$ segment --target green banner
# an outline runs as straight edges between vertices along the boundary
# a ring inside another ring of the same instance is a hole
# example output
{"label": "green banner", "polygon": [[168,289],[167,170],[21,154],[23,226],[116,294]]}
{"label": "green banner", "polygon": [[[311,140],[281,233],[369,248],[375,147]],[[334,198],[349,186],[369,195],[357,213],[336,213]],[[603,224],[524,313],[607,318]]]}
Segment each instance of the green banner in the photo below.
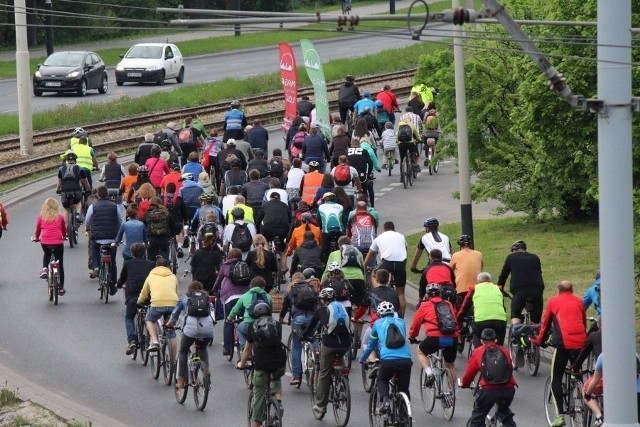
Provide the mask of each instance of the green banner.
{"label": "green banner", "polygon": [[318,53],[313,43],[307,39],[300,40],[305,68],[309,78],[313,84],[316,109],[316,120],[322,133],[328,141],[331,141],[331,134],[329,112],[328,98],[325,78],[321,61]]}

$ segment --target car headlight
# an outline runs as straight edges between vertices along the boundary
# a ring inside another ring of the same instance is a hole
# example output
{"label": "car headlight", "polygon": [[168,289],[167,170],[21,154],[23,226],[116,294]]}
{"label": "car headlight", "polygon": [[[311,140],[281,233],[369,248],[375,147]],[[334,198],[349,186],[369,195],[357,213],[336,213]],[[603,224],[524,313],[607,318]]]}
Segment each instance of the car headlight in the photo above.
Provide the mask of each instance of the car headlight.
{"label": "car headlight", "polygon": [[40,72],[41,71],[36,71],[35,73],[35,77],[37,78],[41,78],[42,76]]}
{"label": "car headlight", "polygon": [[117,71],[124,71],[124,67],[121,65],[117,65],[116,70]]}
{"label": "car headlight", "polygon": [[159,68],[158,67],[157,65],[149,65],[148,67],[147,65],[146,71],[155,71]]}
{"label": "car headlight", "polygon": [[79,71],[75,71],[70,73],[65,77],[70,78],[75,78],[79,76],[80,74],[80,72]]}

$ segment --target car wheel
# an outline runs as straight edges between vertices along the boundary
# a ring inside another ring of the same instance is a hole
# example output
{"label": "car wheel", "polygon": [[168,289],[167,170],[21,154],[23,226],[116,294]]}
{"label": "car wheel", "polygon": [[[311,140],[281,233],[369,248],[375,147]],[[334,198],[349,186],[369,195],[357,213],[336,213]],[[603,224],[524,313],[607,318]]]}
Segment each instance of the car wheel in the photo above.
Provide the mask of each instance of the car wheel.
{"label": "car wheel", "polygon": [[178,84],[179,84],[183,83],[184,79],[184,67],[181,67],[181,68],[178,75],[176,79]]}
{"label": "car wheel", "polygon": [[36,97],[41,97],[43,93],[42,91],[36,89],[35,88],[33,92]]}
{"label": "car wheel", "polygon": [[102,84],[100,88],[98,90],[100,94],[106,94],[108,90],[108,79],[107,75],[104,75],[102,80]]}
{"label": "car wheel", "polygon": [[165,77],[165,72],[166,71],[162,70],[159,75],[159,77],[156,83],[158,86],[164,85]]}
{"label": "car wheel", "polygon": [[124,82],[122,81],[120,81],[116,80],[117,87],[118,86],[123,86]]}
{"label": "car wheel", "polygon": [[86,96],[87,90],[87,83],[85,79],[82,79],[78,87],[77,94],[80,96]]}

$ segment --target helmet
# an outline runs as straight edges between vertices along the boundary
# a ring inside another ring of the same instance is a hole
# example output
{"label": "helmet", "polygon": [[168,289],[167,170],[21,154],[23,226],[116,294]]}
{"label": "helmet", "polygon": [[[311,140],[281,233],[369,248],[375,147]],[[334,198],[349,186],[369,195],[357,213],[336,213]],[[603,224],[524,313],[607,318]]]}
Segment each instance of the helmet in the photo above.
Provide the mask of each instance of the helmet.
{"label": "helmet", "polygon": [[230,105],[232,108],[236,108],[240,107],[241,104],[240,103],[238,100],[232,100],[230,104]]}
{"label": "helmet", "polygon": [[193,181],[194,179],[194,175],[191,173],[183,173],[180,179],[182,181],[188,180]]}
{"label": "helmet", "polygon": [[161,145],[162,150],[166,151],[170,151],[172,146],[171,140],[165,139],[163,140],[162,140],[160,145]]}
{"label": "helmet", "polygon": [[377,314],[381,317],[388,315],[394,314],[395,310],[395,309],[394,305],[390,302],[386,301],[381,301],[383,302],[379,303],[376,309]]}
{"label": "helmet", "polygon": [[519,241],[514,242],[511,247],[511,252],[513,252],[520,249],[525,250],[527,249],[527,247],[526,243],[522,240],[517,240]]}
{"label": "helmet", "polygon": [[209,193],[204,193],[199,196],[199,200],[202,201],[207,202],[211,202],[213,199],[213,195]]}
{"label": "helmet", "polygon": [[72,135],[74,136],[85,135],[86,133],[86,132],[82,127],[79,127],[75,128]]}
{"label": "helmet", "polygon": [[260,157],[260,158],[264,157],[264,151],[261,149],[259,148],[257,148],[253,150],[255,157]]}
{"label": "helmet", "polygon": [[339,262],[333,261],[334,262],[330,262],[327,268],[328,271],[331,272],[337,271],[341,271],[341,267]]}
{"label": "helmet", "polygon": [[232,209],[231,213],[235,220],[236,219],[244,219],[244,211],[243,209],[239,207],[236,207]]}
{"label": "helmet", "polygon": [[315,270],[312,268],[310,267],[303,270],[303,274],[305,278],[305,279],[309,279],[313,277],[315,277]]}
{"label": "helmet", "polygon": [[180,164],[177,162],[172,162],[170,166],[171,170],[178,171],[182,170],[181,169]]}
{"label": "helmet", "polygon": [[439,226],[439,222],[436,218],[432,217],[430,217],[426,219],[423,224],[424,227],[433,228],[438,228]]}
{"label": "helmet", "polygon": [[375,105],[378,109],[379,108],[383,107],[383,102],[381,100],[377,100],[375,101]]}
{"label": "helmet", "polygon": [[354,82],[355,79],[353,75],[347,75],[345,78],[346,81],[349,82]]}
{"label": "helmet", "polygon": [[78,156],[77,155],[76,153],[70,150],[69,151],[65,153],[65,160],[67,160],[76,161]]}
{"label": "helmet", "polygon": [[151,150],[151,155],[154,156],[158,156],[160,155],[162,151],[161,147],[157,144],[153,144]]}
{"label": "helmet", "polygon": [[312,214],[308,212],[304,212],[301,216],[301,219],[304,224],[310,224],[313,218]]}
{"label": "helmet", "polygon": [[472,243],[472,237],[468,235],[464,234],[458,237],[457,242],[459,246],[470,246]]}
{"label": "helmet", "polygon": [[271,315],[271,310],[270,305],[264,302],[259,302],[261,303],[256,304],[253,309],[252,316],[254,318]]}
{"label": "helmet", "polygon": [[323,288],[319,293],[319,299],[324,300],[332,300],[335,298],[335,294],[333,288],[327,287],[328,288]]}
{"label": "helmet", "polygon": [[439,284],[435,283],[431,283],[427,285],[426,289],[427,295],[432,296],[439,295],[441,289]]}
{"label": "helmet", "polygon": [[139,175],[142,174],[148,174],[149,172],[149,168],[144,165],[140,165],[137,170]]}
{"label": "helmet", "polygon": [[481,333],[481,340],[486,341],[493,341],[497,339],[494,329],[490,328],[484,328]]}
{"label": "helmet", "polygon": [[327,192],[322,196],[322,200],[324,201],[327,200],[331,200],[335,201],[336,199],[336,197],[334,193],[332,192]]}
{"label": "helmet", "polygon": [[314,160],[308,163],[309,167],[313,167],[316,168],[320,166],[319,162]]}

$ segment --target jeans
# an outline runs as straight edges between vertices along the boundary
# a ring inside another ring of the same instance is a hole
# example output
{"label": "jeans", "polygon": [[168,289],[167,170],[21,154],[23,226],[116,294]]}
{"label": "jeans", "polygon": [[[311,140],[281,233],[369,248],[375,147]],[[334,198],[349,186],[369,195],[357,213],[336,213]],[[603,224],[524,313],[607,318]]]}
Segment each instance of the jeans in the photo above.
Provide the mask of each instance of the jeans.
{"label": "jeans", "polygon": [[301,362],[302,345],[300,339],[301,334],[306,328],[311,318],[311,314],[302,314],[294,317],[291,323],[292,333],[292,373],[293,377],[301,378],[302,374],[302,360]]}
{"label": "jeans", "polygon": [[[117,247],[109,247],[109,251],[111,256],[110,272],[111,280],[110,286],[114,287],[117,280],[117,268],[116,261]],[[103,244],[92,241],[92,266],[94,270],[99,269],[101,259],[100,248]]]}
{"label": "jeans", "polygon": [[[223,331],[223,349],[229,350],[233,347],[234,339],[234,324],[225,321]],[[225,312],[225,317],[231,312],[237,301],[237,299],[233,299],[226,303],[225,304],[224,308]]]}
{"label": "jeans", "polygon": [[515,388],[511,387],[507,388],[485,389],[480,389],[475,400],[469,426],[474,427],[481,427],[485,426],[487,416],[494,404],[497,404],[497,411],[501,416],[502,425],[505,427],[515,427],[516,425],[513,419],[514,414],[510,409],[510,405],[513,399],[515,392]]}
{"label": "jeans", "polygon": [[338,356],[343,356],[348,350],[348,348],[330,348],[323,345],[320,352],[320,370],[317,387],[316,400],[318,407],[326,409],[329,397],[329,392],[334,365],[335,357]]}
{"label": "jeans", "polygon": [[136,307],[138,296],[131,296],[126,299],[125,304],[125,325],[127,336],[127,340],[129,344],[138,342],[135,326],[135,318],[137,311],[137,307]]}
{"label": "jeans", "polygon": [[243,321],[238,324],[237,334],[238,332],[238,339],[241,347],[244,348],[246,341],[250,323],[246,322],[247,321]]}
{"label": "jeans", "polygon": [[267,389],[267,383],[269,380],[269,392],[272,394],[281,394],[282,390],[282,385],[281,378],[285,372],[285,368],[283,367],[275,371],[255,370],[253,373],[253,378],[252,382],[253,386],[253,392],[251,405],[252,409],[252,420],[260,422],[264,421],[265,404]]}

